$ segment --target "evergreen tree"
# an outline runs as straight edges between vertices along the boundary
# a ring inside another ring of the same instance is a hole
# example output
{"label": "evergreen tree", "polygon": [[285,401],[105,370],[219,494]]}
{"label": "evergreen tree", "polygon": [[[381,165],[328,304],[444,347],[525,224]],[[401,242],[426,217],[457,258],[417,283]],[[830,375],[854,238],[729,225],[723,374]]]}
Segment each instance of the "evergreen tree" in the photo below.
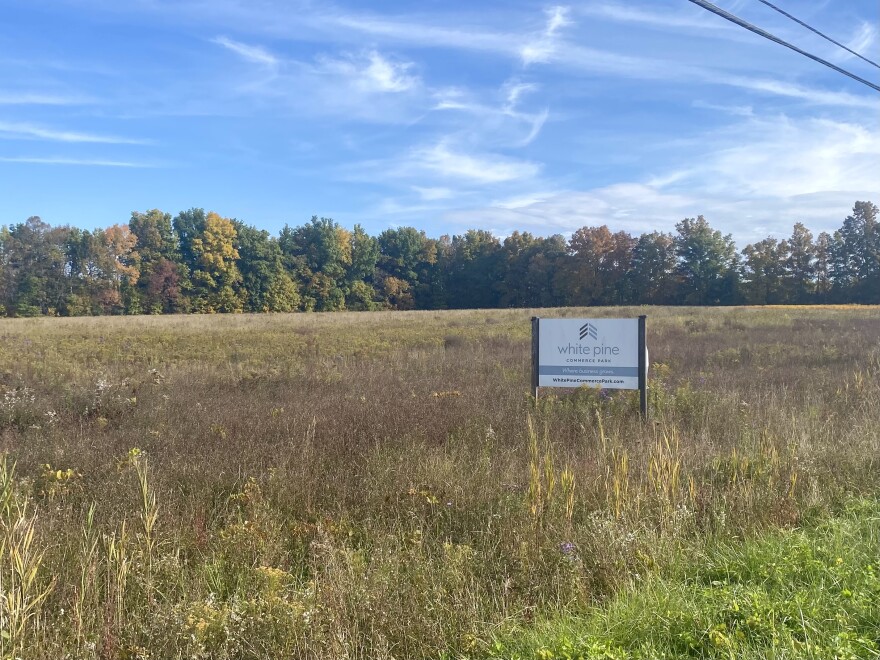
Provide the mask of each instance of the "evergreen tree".
{"label": "evergreen tree", "polygon": [[675,241],[672,235],[660,232],[653,232],[639,236],[633,248],[632,262],[628,275],[629,284],[628,289],[633,303],[661,305],[675,303],[676,287],[676,261]]}
{"label": "evergreen tree", "polygon": [[679,302],[691,305],[706,305],[733,304],[738,300],[738,279],[737,275],[738,259],[735,245],[730,235],[722,235],[720,231],[712,229],[707,220],[701,215],[695,219],[687,218],[676,224],[677,235],[675,241],[678,264],[677,271],[679,279]]}

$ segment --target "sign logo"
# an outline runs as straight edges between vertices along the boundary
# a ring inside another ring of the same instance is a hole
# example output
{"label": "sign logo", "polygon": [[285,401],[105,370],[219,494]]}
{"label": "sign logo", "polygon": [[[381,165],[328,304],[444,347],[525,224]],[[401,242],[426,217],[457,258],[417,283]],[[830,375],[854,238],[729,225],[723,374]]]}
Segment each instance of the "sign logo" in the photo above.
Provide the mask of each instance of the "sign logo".
{"label": "sign logo", "polygon": [[580,327],[580,339],[583,340],[584,338],[589,336],[592,340],[597,340],[597,335],[598,335],[596,326],[589,322],[588,322]]}

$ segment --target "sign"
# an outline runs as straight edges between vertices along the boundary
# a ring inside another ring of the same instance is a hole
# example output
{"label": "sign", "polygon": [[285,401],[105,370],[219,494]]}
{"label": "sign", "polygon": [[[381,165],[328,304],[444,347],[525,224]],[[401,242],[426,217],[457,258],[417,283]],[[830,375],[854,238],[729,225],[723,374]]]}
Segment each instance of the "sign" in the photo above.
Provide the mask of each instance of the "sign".
{"label": "sign", "polygon": [[605,389],[629,389],[642,391],[643,410],[646,414],[647,350],[645,346],[645,316],[630,319],[532,319],[533,361],[533,385],[536,395],[538,387],[552,387],[577,388],[585,385]]}

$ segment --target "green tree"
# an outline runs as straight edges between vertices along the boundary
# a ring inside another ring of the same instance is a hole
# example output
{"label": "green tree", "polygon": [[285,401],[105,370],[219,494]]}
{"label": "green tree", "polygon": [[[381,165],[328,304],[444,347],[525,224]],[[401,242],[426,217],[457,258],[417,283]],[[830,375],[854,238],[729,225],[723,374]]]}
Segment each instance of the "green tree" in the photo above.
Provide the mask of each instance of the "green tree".
{"label": "green tree", "polygon": [[171,215],[155,209],[143,213],[132,212],[128,227],[137,238],[136,249],[140,257],[140,275],[137,285],[137,293],[142,311],[149,313],[171,313],[187,310],[187,301],[182,289],[188,281],[189,269],[183,264],[176,235],[172,223]]}
{"label": "green tree", "polygon": [[821,232],[816,239],[814,268],[815,274],[815,294],[819,302],[826,303],[830,301],[830,297],[833,285],[832,276],[833,266],[834,240],[832,236],[826,232]]}
{"label": "green tree", "polygon": [[460,308],[495,308],[498,304],[499,259],[501,251],[500,241],[489,232],[484,230],[468,230],[464,235],[452,237],[447,264],[448,299],[450,306]]}
{"label": "green tree", "polygon": [[346,307],[351,310],[360,311],[369,311],[378,307],[376,300],[378,296],[374,286],[377,265],[380,255],[379,240],[368,235],[362,226],[358,224],[354,228],[350,235],[351,255],[351,262],[347,269],[346,284]]}
{"label": "green tree", "polygon": [[526,231],[522,233],[515,231],[503,241],[499,259],[498,282],[499,304],[503,307],[529,307],[552,306],[558,304],[560,300],[554,288],[554,272],[566,255],[566,241],[560,234],[546,238],[536,237]]}
{"label": "green tree", "polygon": [[242,279],[242,286],[246,299],[246,310],[253,312],[290,312],[299,308],[300,300],[297,288],[284,266],[282,252],[277,240],[270,237],[268,232],[251,227],[239,221],[232,221],[236,231],[235,247],[238,253],[238,266]]}
{"label": "green tree", "polygon": [[[432,296],[431,283],[434,267],[437,262],[437,241],[428,238],[424,232],[411,227],[402,227],[383,231],[378,238],[379,256],[377,264],[379,277],[383,282],[383,290],[396,291],[401,287],[397,282],[385,287],[384,280],[390,277],[406,283],[407,296],[401,298],[407,305],[425,308],[432,306],[430,301]],[[386,304],[390,304],[390,299],[385,297]]]}
{"label": "green tree", "polygon": [[801,222],[794,224],[792,234],[788,241],[788,257],[786,263],[786,297],[788,302],[801,304],[811,300],[814,290],[816,250],[812,234]]}
{"label": "green tree", "polygon": [[174,233],[176,237],[177,248],[181,262],[187,269],[188,273],[198,270],[198,263],[199,259],[193,247],[193,241],[205,231],[207,216],[203,208],[193,208],[186,211],[182,211],[175,216],[172,224]]}
{"label": "green tree", "polygon": [[744,278],[742,286],[745,298],[751,304],[780,304],[786,302],[786,265],[789,255],[787,241],[778,241],[772,238],[767,238],[754,244],[748,245],[742,252],[745,257],[743,266]]}
{"label": "green tree", "polygon": [[19,316],[54,315],[62,313],[70,282],[67,278],[67,247],[71,227],[52,227],[35,215],[22,223],[12,225],[4,235],[4,288],[7,298],[4,304],[7,312]]}
{"label": "green tree", "polygon": [[670,234],[655,231],[641,235],[636,241],[632,253],[632,260],[628,276],[629,284],[627,288],[631,296],[631,302],[636,303],[660,305],[674,303],[676,295],[676,268],[677,262],[674,237]]}
{"label": "green tree", "polygon": [[285,261],[285,266],[294,276],[299,285],[304,310],[333,311],[345,309],[348,284],[347,275],[352,263],[352,248],[351,233],[329,218],[319,218],[314,215],[309,223],[295,228],[285,226],[280,235],[279,242]]}
{"label": "green tree", "polygon": [[529,264],[532,257],[539,248],[541,241],[530,233],[514,231],[511,235],[507,236],[502,243],[499,259],[497,287],[500,307],[520,307],[533,306],[536,295],[532,288],[529,276]]}
{"label": "green tree", "polygon": [[730,235],[722,235],[720,231],[712,229],[707,220],[701,215],[695,219],[687,218],[676,224],[677,235],[675,239],[676,253],[678,260],[677,272],[679,279],[679,301],[685,304],[700,305],[734,304],[738,295],[738,260],[736,247]]}
{"label": "green tree", "polygon": [[860,201],[855,203],[852,214],[845,219],[842,226],[834,235],[832,254],[832,276],[838,298],[843,301],[880,302],[878,290],[880,286],[880,226],[878,226],[878,209],[873,203]]}

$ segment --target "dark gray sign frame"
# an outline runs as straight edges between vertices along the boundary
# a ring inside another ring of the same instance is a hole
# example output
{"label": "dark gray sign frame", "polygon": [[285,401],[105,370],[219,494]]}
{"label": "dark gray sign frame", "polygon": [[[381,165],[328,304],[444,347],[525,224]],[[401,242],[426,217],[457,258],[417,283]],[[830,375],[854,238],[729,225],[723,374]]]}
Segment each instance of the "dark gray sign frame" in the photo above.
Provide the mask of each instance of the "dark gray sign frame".
{"label": "dark gray sign frame", "polygon": [[[646,315],[639,315],[638,320],[638,383],[640,414],[643,419],[647,421],[648,413],[648,402],[646,328]],[[532,374],[531,386],[536,402],[539,395],[539,338],[541,317],[531,317],[531,324]]]}

